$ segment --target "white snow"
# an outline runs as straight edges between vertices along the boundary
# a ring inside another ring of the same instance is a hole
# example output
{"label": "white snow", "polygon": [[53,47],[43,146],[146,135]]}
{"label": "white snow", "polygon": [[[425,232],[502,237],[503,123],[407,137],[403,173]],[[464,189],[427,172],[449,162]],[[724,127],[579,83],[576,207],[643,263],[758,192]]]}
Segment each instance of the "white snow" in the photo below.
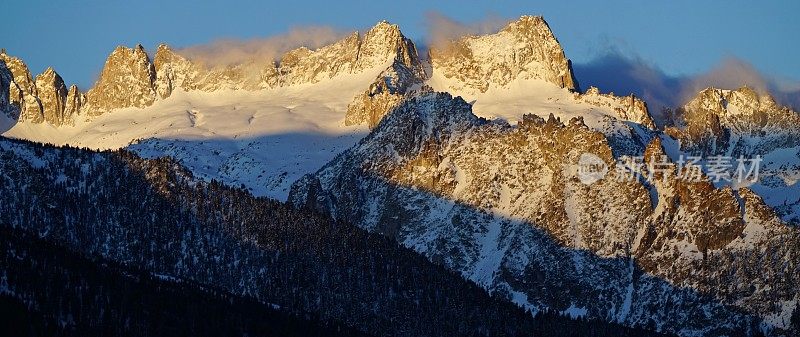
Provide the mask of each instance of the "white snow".
{"label": "white snow", "polygon": [[344,126],[343,122],[347,106],[356,94],[362,92],[387,65],[383,64],[364,72],[354,75],[344,75],[314,84],[305,84],[259,91],[173,92],[171,96],[143,109],[131,108],[115,110],[90,120],[80,117],[75,126],[54,127],[48,124],[19,123],[15,125],[6,118],[0,121],[4,136],[51,143],[59,145],[67,144],[95,149],[114,149],[128,147],[146,157],[174,156],[201,178],[209,179],[213,178],[235,186],[243,184],[255,194],[285,200],[288,195],[290,184],[305,174],[314,172],[336,155],[354,144],[368,132],[366,126]]}
{"label": "white snow", "polygon": [[620,310],[617,317],[617,322],[621,323],[625,321],[630,312],[631,307],[633,298],[634,288],[634,277],[635,271],[634,260],[629,257],[628,268],[630,271],[629,276],[628,285],[626,289],[624,301]]}
{"label": "white snow", "polygon": [[[595,130],[606,133],[611,132],[617,132],[621,130],[609,130],[609,118],[621,118],[613,109],[613,103],[606,106],[597,106],[581,100],[577,94],[541,79],[515,79],[503,87],[491,86],[487,91],[482,93],[463,89],[463,85],[458,80],[445,78],[441,73],[434,72],[426,83],[437,91],[448,91],[454,96],[460,96],[466,101],[472,104],[475,115],[489,119],[502,119],[512,124],[521,120],[523,115],[531,113],[546,118],[551,113],[565,123],[574,117],[583,117],[586,125]],[[617,126],[623,125],[618,122]]]}
{"label": "white snow", "polygon": [[772,314],[765,317],[762,324],[762,328],[775,328],[788,329],[791,325],[791,317],[795,310],[797,310],[798,300],[796,297],[794,300],[784,301],[779,302],[780,304],[780,310]]}
{"label": "white snow", "polygon": [[573,303],[571,306],[563,311],[562,312],[563,315],[568,315],[574,319],[577,318],[584,317],[587,315],[588,311],[586,308],[582,307],[578,307]]}
{"label": "white snow", "polygon": [[491,286],[494,282],[496,274],[499,269],[505,255],[507,247],[502,247],[500,243],[500,236],[502,231],[503,221],[501,217],[496,217],[492,221],[487,224],[487,233],[475,233],[475,242],[477,242],[480,249],[480,254],[478,259],[471,269],[468,278],[485,287]]}

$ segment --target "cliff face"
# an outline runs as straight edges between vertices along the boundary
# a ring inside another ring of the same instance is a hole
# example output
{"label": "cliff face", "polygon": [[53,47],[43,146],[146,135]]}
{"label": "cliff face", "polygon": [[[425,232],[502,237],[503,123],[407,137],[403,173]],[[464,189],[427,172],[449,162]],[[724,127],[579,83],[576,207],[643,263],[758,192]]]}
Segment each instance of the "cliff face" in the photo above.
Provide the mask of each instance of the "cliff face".
{"label": "cliff face", "polygon": [[[41,103],[38,97],[35,83],[27,66],[21,59],[8,55],[4,52],[0,54],[0,61],[3,65],[0,70],[5,69],[6,74],[4,82],[8,89],[8,102],[16,111],[15,115],[21,120],[39,123],[43,121],[44,117]],[[10,77],[10,82],[7,78]]]}
{"label": "cliff face", "polygon": [[439,74],[451,82],[452,89],[459,91],[485,92],[491,87],[503,87],[515,79],[541,79],[570,90],[576,90],[578,86],[574,78],[569,60],[565,56],[563,50],[543,18],[536,16],[524,16],[513,22],[496,34],[480,36],[469,36],[440,47],[431,48],[430,54],[433,74]]}
{"label": "cliff face", "polygon": [[155,85],[158,96],[163,99],[169,97],[176,88],[181,88],[188,91],[198,89],[197,76],[200,69],[184,58],[177,54],[166,44],[162,44],[158,46],[154,59],[154,68],[156,72],[156,80]]}
{"label": "cliff face", "polygon": [[666,131],[682,141],[682,147],[688,151],[703,154],[748,154],[756,152],[765,153],[782,147],[788,148],[800,145],[800,114],[788,108],[778,105],[772,97],[767,94],[761,94],[750,88],[744,87],[734,90],[708,88],[700,92],[676,112],[676,126]]}
{"label": "cliff face", "polygon": [[55,125],[72,124],[72,116],[74,115],[65,109],[68,90],[63,80],[53,69],[48,67],[42,74],[36,76],[35,83],[43,111],[43,121]]}
{"label": "cliff face", "polygon": [[283,55],[277,62],[269,62],[265,65],[255,63],[211,68],[193,62],[181,56],[165,45],[160,46],[155,58],[156,80],[159,96],[165,99],[176,87],[188,91],[194,90],[211,91],[226,89],[236,89],[253,90],[314,83],[333,78],[337,76],[357,74],[382,66],[390,66],[395,62],[406,65],[417,73],[421,73],[421,67],[417,59],[416,51],[412,43],[404,37],[397,26],[382,21],[362,35],[356,32],[335,43],[313,50],[303,47],[292,50]]}
{"label": "cliff face", "polygon": [[391,59],[391,64],[375,80],[364,93],[357,95],[348,107],[345,119],[345,125],[351,125],[366,124],[371,128],[375,127],[385,115],[398,106],[405,98],[414,94],[416,89],[420,88],[426,77],[414,44],[408,39],[404,37],[397,26],[382,22],[366,34],[359,56],[359,67],[371,67],[378,64],[380,60]]}
{"label": "cliff face", "polygon": [[[381,122],[362,142],[315,173],[295,183],[289,200],[298,206],[314,208],[391,237],[498,294],[527,307],[565,311],[573,307],[585,309],[589,317],[615,320],[631,326],[651,326],[662,331],[686,335],[745,332],[756,322],[792,312],[790,308],[766,306],[771,300],[793,302],[800,283],[800,269],[782,263],[797,256],[800,231],[782,224],[766,205],[748,189],[715,188],[705,176],[698,182],[675,179],[677,166],[667,161],[669,170],[644,170],[627,178],[625,169],[616,162],[606,136],[587,127],[579,117],[563,123],[552,116],[546,120],[530,114],[515,127],[476,118],[465,101],[443,94],[428,94],[405,101]],[[585,153],[589,154],[608,170],[603,178],[588,184],[580,179],[578,168]],[[658,137],[645,148],[645,159],[666,156]],[[666,296],[672,299],[673,306],[658,305]]]}
{"label": "cliff face", "polygon": [[585,93],[576,97],[582,101],[600,107],[608,107],[613,109],[619,119],[633,122],[654,130],[656,126],[649,112],[646,102],[632,95],[622,97],[616,96],[612,93],[608,94],[601,94],[598,88],[594,87],[590,87]]}
{"label": "cliff face", "polygon": [[414,87],[421,88],[422,80],[409,66],[395,61],[391,66],[381,73],[378,77],[369,87],[367,91],[356,96],[353,101],[348,107],[345,117],[345,125],[354,125],[367,124],[370,128],[374,128],[381,121],[384,116],[402,103],[405,98],[412,96],[416,93],[413,89]]}
{"label": "cliff face", "polygon": [[32,123],[47,123],[56,126],[73,124],[75,116],[78,112],[80,103],[78,97],[81,96],[78,90],[74,85],[68,90],[62,78],[53,68],[49,67],[42,73],[33,78],[24,62],[18,58],[10,56],[3,51],[0,55],[0,111],[5,111],[8,116],[21,122]]}
{"label": "cliff face", "polygon": [[85,104],[86,100],[85,94],[81,93],[76,85],[71,85],[69,89],[66,97],[64,113],[65,118],[65,122],[69,122],[73,123],[81,113],[81,107]]}
{"label": "cliff face", "polygon": [[121,46],[116,48],[107,59],[99,79],[93,88],[87,92],[87,102],[83,108],[87,116],[96,116],[114,109],[133,107],[142,108],[150,105],[156,100],[156,93],[154,84],[156,76],[155,70],[147,54],[141,44],[131,48]]}

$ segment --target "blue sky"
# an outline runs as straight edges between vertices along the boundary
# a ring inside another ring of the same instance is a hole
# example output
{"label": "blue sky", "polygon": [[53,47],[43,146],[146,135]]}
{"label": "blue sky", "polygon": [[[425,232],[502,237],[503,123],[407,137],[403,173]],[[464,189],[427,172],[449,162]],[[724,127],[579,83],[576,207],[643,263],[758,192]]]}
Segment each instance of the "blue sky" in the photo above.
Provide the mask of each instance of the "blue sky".
{"label": "blue sky", "polygon": [[470,23],[493,17],[514,18],[524,14],[544,15],[569,57],[576,63],[587,63],[611,49],[639,59],[673,76],[691,75],[709,70],[728,57],[735,57],[753,65],[760,72],[794,82],[800,80],[800,37],[800,1],[761,2],[751,1],[509,1],[500,0],[479,2],[430,0],[424,1],[285,1],[172,1],[164,4],[154,1],[4,1],[0,23],[0,46],[26,61],[35,75],[51,65],[69,82],[86,88],[92,85],[108,53],[117,45],[134,45],[141,42],[151,52],[160,41],[179,47],[206,43],[223,38],[251,39],[284,33],[295,27],[312,26],[330,26],[340,30],[364,30],[383,18],[399,25],[406,35],[417,41],[423,41],[428,33],[427,13],[437,12],[459,22]]}

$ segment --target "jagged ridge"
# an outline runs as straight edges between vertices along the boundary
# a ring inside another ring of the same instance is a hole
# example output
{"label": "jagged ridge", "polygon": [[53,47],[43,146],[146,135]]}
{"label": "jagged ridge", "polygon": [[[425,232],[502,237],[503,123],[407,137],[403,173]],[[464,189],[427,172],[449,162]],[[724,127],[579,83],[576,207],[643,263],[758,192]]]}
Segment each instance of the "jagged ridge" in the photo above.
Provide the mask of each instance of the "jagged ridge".
{"label": "jagged ridge", "polygon": [[[547,120],[530,115],[515,127],[474,117],[467,102],[441,94],[410,99],[385,118],[367,138],[311,176],[307,176],[294,185],[289,200],[299,207],[312,207],[358,224],[363,228],[388,235],[486,287],[526,306],[568,311],[571,307],[583,308],[590,317],[613,319],[634,326],[646,326],[681,335],[746,333],[761,320],[767,321],[777,336],[798,329],[768,319],[791,314],[800,278],[797,264],[783,264],[797,257],[800,231],[784,225],[759,197],[749,190],[717,189],[705,178],[697,183],[675,179],[673,173],[644,172],[629,180],[608,177],[589,185],[581,183],[573,170],[582,153],[591,153],[604,161],[612,175],[618,170],[607,139],[576,118],[565,124],[552,116]],[[657,137],[644,151],[647,158],[666,156]],[[669,297],[674,306],[664,307],[657,304]],[[788,306],[770,306],[771,301],[784,301]]]}

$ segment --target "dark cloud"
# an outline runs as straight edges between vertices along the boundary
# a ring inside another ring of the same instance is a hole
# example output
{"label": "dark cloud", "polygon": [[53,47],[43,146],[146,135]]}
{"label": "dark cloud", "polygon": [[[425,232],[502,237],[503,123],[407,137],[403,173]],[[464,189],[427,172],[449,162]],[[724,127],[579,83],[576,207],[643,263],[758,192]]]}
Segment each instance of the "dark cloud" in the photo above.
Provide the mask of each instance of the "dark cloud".
{"label": "dark cloud", "polygon": [[657,119],[661,118],[660,113],[662,107],[679,107],[703,89],[710,87],[726,89],[734,89],[747,86],[763,93],[769,93],[780,103],[797,109],[800,105],[800,82],[777,79],[759,72],[746,61],[732,57],[725,58],[717,65],[706,72],[692,76],[673,76],[666,74],[656,66],[636,56],[625,55],[617,50],[610,49],[588,63],[574,64],[574,69],[577,78],[583,89],[594,86],[605,92],[611,91],[620,95],[634,94],[644,99]]}

